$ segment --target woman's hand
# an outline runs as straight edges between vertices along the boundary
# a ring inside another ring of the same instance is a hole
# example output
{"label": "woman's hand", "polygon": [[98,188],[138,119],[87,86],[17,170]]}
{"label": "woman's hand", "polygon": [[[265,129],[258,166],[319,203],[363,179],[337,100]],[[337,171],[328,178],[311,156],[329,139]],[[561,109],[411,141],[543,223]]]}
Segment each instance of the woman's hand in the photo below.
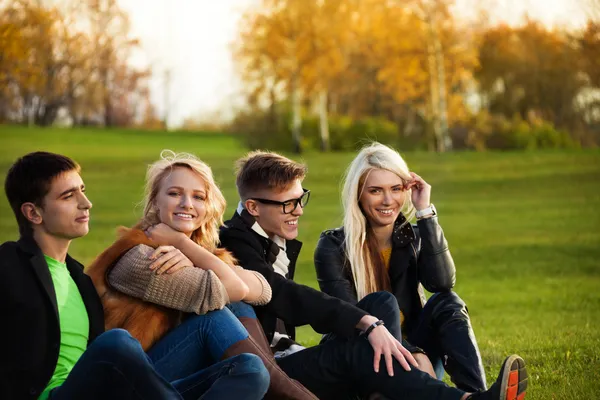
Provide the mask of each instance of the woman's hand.
{"label": "woman's hand", "polygon": [[157,275],[165,273],[170,274],[174,273],[186,267],[193,267],[193,263],[179,250],[172,246],[158,246],[149,258],[155,261],[150,265],[150,269],[155,271]]}
{"label": "woman's hand", "polygon": [[417,211],[427,208],[431,203],[430,199],[431,197],[431,186],[426,182],[418,175],[413,172],[409,172],[413,179],[404,187],[407,189],[412,189],[411,199],[414,206]]}
{"label": "woman's hand", "polygon": [[177,248],[180,248],[179,244],[188,237],[183,233],[174,229],[163,223],[159,223],[150,227],[146,229],[145,233],[150,239],[160,246],[173,246]]}

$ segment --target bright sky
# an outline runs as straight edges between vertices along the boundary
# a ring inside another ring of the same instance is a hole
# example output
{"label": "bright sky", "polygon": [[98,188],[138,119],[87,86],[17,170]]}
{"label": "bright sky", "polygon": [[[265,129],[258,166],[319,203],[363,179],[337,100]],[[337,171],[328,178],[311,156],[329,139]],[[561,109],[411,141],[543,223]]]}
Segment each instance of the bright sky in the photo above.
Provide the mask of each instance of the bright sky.
{"label": "bright sky", "polygon": [[[151,87],[153,100],[162,118],[165,108],[165,104],[169,104],[169,126],[178,126],[186,117],[212,114],[218,110],[231,110],[236,102],[236,95],[239,91],[240,83],[236,76],[231,56],[230,45],[236,38],[238,21],[243,11],[256,4],[258,0],[120,0],[120,4],[129,14],[132,24],[132,34],[142,40],[143,50],[133,59],[136,64],[152,66],[153,72]],[[491,0],[494,5],[490,11],[491,19],[516,24],[522,20],[525,13],[549,25],[581,26],[586,19],[579,0]],[[468,14],[476,0],[457,0],[458,8]],[[169,92],[165,91],[165,70],[170,70]]]}

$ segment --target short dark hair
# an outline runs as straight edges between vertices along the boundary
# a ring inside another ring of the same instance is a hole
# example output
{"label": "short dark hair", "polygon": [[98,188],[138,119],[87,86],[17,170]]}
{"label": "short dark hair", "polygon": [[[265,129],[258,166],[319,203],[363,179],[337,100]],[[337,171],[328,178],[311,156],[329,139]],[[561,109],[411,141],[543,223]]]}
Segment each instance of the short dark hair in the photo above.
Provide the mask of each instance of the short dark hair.
{"label": "short dark hair", "polygon": [[32,228],[30,222],[25,217],[21,211],[22,204],[30,202],[38,206],[43,207],[42,200],[49,192],[53,179],[64,173],[74,170],[80,172],[80,167],[74,160],[62,155],[41,151],[27,154],[17,160],[9,169],[5,182],[5,192],[11,207],[17,220],[19,231],[21,236],[32,236]]}
{"label": "short dark hair", "polygon": [[284,190],[297,179],[303,180],[307,172],[307,167],[303,164],[294,161],[276,153],[261,151],[252,151],[236,162],[236,183],[239,195],[242,200],[246,199],[250,192],[263,189],[271,189]]}

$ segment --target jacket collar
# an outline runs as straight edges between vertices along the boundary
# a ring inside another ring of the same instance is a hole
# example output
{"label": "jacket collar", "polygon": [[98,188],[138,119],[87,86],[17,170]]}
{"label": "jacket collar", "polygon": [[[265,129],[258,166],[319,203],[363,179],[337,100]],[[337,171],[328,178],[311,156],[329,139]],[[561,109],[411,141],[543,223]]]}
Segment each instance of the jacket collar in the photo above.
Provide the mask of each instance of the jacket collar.
{"label": "jacket collar", "polygon": [[406,247],[416,239],[416,235],[413,228],[411,224],[407,222],[406,217],[401,213],[396,220],[394,224],[394,228],[392,236],[393,246],[396,247]]}
{"label": "jacket collar", "polygon": [[43,253],[33,238],[29,237],[21,237],[18,241],[20,248],[31,256],[30,261],[35,274],[41,284],[53,307],[57,320],[58,318],[58,309],[57,305],[56,294],[49,269]]}
{"label": "jacket collar", "polygon": [[[406,247],[416,239],[415,231],[410,223],[404,223],[407,221],[404,215],[400,214],[394,223],[394,227],[392,235],[392,239],[393,247]],[[345,238],[345,232],[343,226],[338,228],[332,229],[324,231],[323,235],[332,235],[340,244]]]}
{"label": "jacket collar", "polygon": [[[231,220],[226,223],[226,225],[235,226],[244,230],[249,230],[260,237],[268,249],[267,259],[270,264],[276,261],[277,254],[280,250],[280,247],[273,240],[258,233],[252,228],[256,221],[254,217],[247,212],[244,208],[241,213],[236,210]],[[290,261],[295,262],[303,243],[295,239],[293,240],[285,240],[285,251]]]}

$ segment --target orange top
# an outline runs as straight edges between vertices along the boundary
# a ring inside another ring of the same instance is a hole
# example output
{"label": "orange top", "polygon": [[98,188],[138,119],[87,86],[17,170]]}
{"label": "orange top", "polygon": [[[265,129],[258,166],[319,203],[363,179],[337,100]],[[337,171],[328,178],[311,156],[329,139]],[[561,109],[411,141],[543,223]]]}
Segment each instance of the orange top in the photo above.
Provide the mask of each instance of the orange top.
{"label": "orange top", "polygon": [[[392,248],[390,247],[381,251],[380,253],[382,257],[385,266],[387,270],[389,270],[391,254],[392,252]],[[404,321],[404,315],[401,310],[400,313],[401,324],[403,327]]]}
{"label": "orange top", "polygon": [[381,251],[380,253],[383,259],[384,264],[389,271],[390,256],[391,258],[392,248],[390,247]]}

